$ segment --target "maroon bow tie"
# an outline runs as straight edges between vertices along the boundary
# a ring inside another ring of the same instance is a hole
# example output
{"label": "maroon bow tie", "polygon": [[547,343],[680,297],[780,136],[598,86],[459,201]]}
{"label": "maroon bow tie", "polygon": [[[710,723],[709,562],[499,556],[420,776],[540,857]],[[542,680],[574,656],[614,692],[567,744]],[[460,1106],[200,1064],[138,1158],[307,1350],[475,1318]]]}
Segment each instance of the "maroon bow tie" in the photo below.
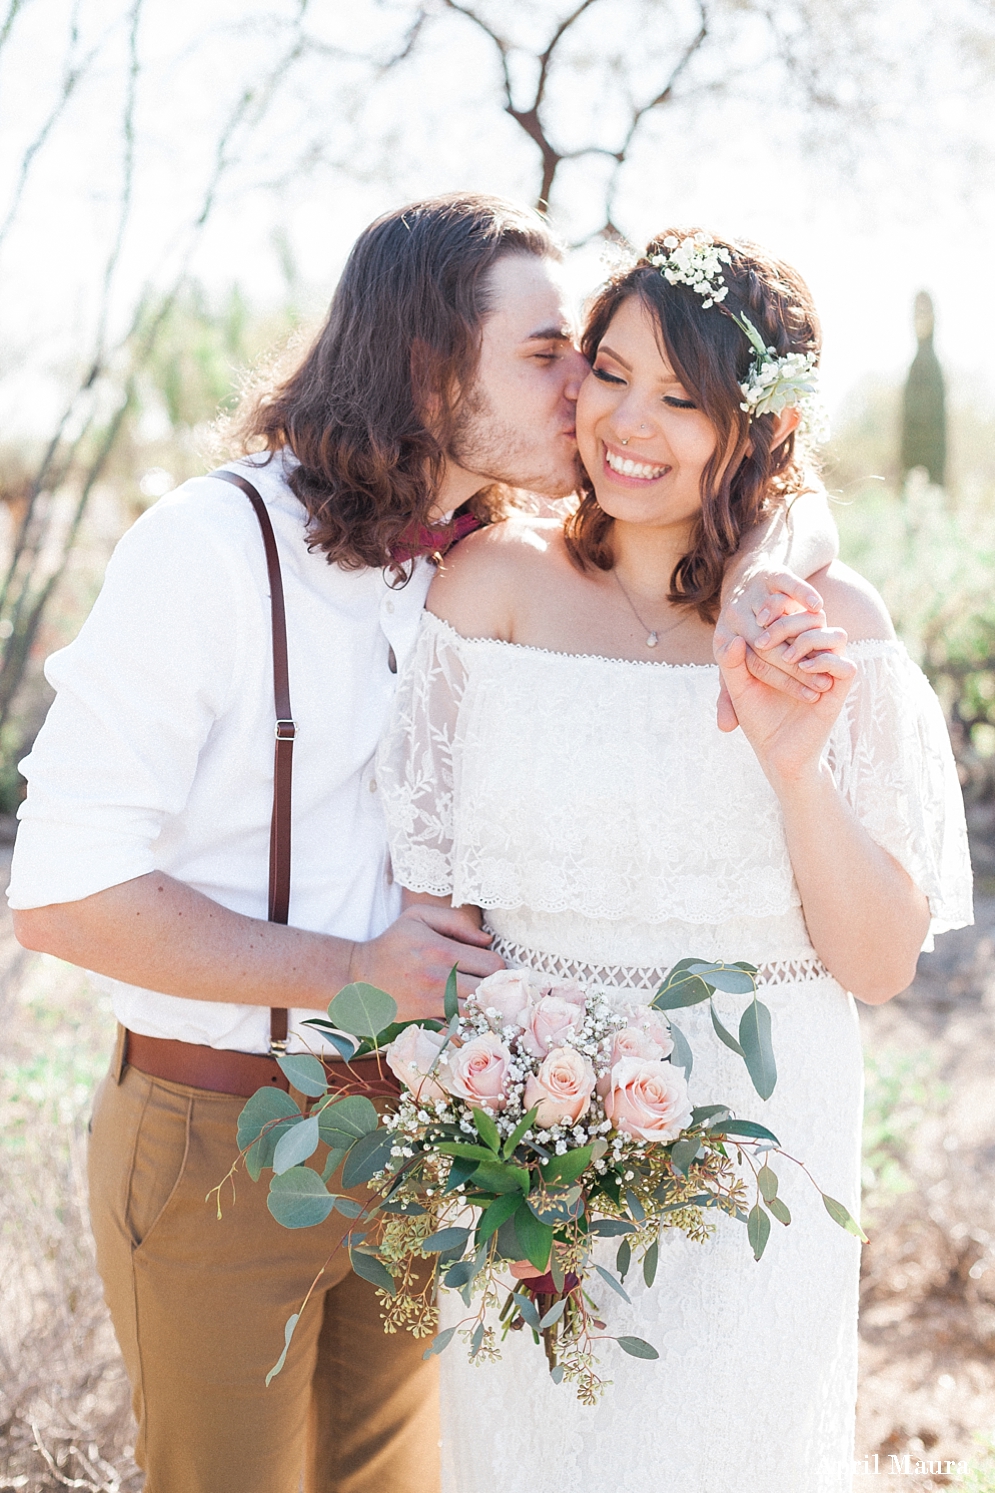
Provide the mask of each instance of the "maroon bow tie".
{"label": "maroon bow tie", "polygon": [[482,526],[481,520],[471,513],[462,513],[447,524],[434,527],[411,524],[404,530],[391,550],[391,559],[396,563],[403,563],[425,555],[443,555],[456,543],[470,533]]}

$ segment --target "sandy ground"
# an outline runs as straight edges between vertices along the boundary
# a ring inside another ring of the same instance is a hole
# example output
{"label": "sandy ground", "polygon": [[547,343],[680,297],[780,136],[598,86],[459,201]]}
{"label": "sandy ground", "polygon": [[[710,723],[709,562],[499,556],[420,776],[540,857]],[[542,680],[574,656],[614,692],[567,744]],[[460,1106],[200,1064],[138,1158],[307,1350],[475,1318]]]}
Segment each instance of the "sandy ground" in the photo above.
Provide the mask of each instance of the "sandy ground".
{"label": "sandy ground", "polygon": [[[981,888],[975,928],[944,936],[936,953],[923,956],[915,986],[890,1005],[860,1013],[868,1064],[868,1162],[865,1224],[872,1239],[864,1253],[856,1493],[904,1493],[948,1486],[995,1491],[995,1456],[977,1439],[995,1435],[995,1113],[995,884],[987,837],[976,849]],[[0,1212],[0,1489],[42,1490],[68,1486],[116,1493],[137,1493],[142,1481],[131,1460],[126,1388],[92,1266],[81,1186],[82,1141],[89,1090],[103,1067],[113,1027],[108,1004],[81,972],[17,950],[4,909],[0,916],[0,1050],[5,1149],[0,1149],[9,1213]],[[34,1177],[31,1145],[62,1157],[43,1183]]]}

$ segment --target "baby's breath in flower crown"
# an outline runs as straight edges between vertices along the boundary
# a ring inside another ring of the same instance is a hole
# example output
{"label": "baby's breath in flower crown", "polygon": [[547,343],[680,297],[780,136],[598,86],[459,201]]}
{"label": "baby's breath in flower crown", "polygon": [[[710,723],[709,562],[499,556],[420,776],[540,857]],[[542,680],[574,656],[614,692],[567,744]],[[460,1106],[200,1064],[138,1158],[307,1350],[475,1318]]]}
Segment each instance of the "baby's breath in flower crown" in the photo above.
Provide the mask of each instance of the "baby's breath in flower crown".
{"label": "baby's breath in flower crown", "polygon": [[[778,414],[789,408],[796,408],[801,416],[799,428],[815,443],[824,443],[829,437],[828,419],[819,393],[817,353],[811,352],[779,355],[775,348],[766,345],[761,334],[746,315],[727,311],[730,317],[749,340],[754,356],[746,381],[740,385],[743,396],[741,407],[753,419],[765,414]],[[684,284],[702,297],[702,309],[709,309],[721,303],[729,293],[724,278],[723,265],[732,265],[732,258],[727,248],[715,244],[708,234],[697,232],[682,238],[669,234],[663,241],[663,252],[650,256],[649,261],[671,285]]]}

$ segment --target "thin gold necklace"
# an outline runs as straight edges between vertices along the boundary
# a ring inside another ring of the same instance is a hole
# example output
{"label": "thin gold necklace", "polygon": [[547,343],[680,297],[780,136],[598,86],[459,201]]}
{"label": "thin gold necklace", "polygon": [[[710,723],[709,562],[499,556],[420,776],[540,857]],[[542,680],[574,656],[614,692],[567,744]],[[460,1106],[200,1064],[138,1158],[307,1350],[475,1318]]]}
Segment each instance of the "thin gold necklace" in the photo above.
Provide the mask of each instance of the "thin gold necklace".
{"label": "thin gold necklace", "polygon": [[684,619],[683,615],[679,615],[677,619],[667,627],[662,629],[649,628],[638,612],[629,594],[620,579],[617,568],[613,567],[611,572],[624,598],[640,626],[647,631],[646,646],[654,649],[658,644],[661,635],[665,635],[677,627]]}

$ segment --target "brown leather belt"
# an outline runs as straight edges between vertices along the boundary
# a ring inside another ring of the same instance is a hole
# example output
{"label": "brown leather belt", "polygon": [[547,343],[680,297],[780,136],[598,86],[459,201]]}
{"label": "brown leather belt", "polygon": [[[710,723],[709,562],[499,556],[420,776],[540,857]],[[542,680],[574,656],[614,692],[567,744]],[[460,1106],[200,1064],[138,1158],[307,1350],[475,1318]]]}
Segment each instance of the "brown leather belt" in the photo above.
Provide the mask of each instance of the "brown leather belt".
{"label": "brown leather belt", "polygon": [[[269,1056],[214,1048],[181,1041],[155,1038],[128,1031],[125,1035],[124,1061],[148,1076],[212,1092],[249,1098],[260,1088],[270,1086],[289,1091],[290,1085],[275,1059]],[[400,1084],[382,1062],[379,1069],[375,1057],[367,1056],[347,1065],[341,1060],[323,1059],[333,1088],[374,1097],[398,1097]]]}

